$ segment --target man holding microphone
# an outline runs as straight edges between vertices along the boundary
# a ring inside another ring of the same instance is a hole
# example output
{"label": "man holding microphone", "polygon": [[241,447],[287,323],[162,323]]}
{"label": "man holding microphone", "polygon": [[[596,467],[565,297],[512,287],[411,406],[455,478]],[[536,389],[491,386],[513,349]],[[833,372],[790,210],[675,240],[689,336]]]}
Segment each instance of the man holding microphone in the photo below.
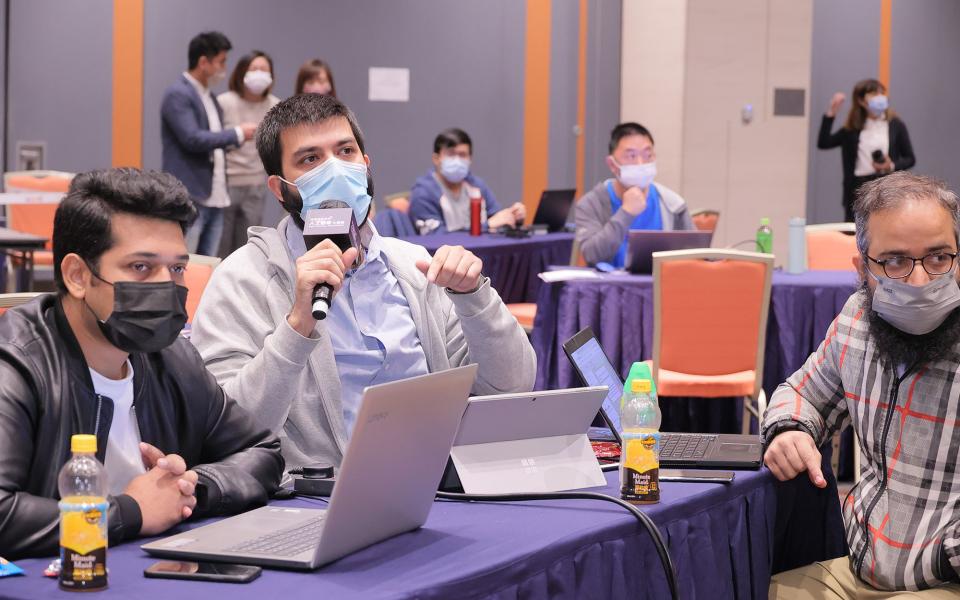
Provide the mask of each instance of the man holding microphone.
{"label": "man holding microphone", "polygon": [[[536,366],[535,354],[524,333],[482,273],[482,261],[462,247],[442,246],[432,258],[422,247],[379,235],[369,219],[373,188],[363,137],[352,112],[333,97],[307,94],[286,99],[271,110],[259,127],[257,145],[273,193],[289,215],[275,228],[252,228],[249,243],[229,257],[217,270],[206,289],[193,324],[193,339],[208,367],[221,384],[268,427],[280,434],[287,464],[294,467],[320,462],[338,465],[347,446],[365,387],[473,363],[480,365],[473,392],[480,394],[527,391],[533,388]],[[360,230],[361,247],[342,250],[329,239],[308,248],[302,232],[307,211],[331,200],[342,201],[351,207]],[[312,315],[314,287],[325,282],[335,291],[327,318],[318,322]]]}

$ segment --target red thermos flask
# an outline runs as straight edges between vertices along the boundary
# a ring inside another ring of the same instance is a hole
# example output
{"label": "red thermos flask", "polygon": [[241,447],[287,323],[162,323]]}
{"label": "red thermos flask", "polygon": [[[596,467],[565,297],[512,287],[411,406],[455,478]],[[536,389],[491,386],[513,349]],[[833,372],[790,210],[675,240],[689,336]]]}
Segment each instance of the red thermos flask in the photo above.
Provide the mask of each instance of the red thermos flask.
{"label": "red thermos flask", "polygon": [[481,236],[481,218],[482,200],[481,196],[479,194],[470,196],[470,236]]}

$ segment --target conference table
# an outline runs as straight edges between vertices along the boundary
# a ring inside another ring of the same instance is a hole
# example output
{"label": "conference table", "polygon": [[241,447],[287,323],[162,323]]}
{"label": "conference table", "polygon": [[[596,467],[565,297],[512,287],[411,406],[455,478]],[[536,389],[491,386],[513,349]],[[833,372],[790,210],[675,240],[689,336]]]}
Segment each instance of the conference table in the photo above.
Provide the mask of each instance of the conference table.
{"label": "conference table", "polygon": [[[30,291],[32,287],[34,265],[33,256],[35,251],[43,249],[47,241],[44,237],[26,233],[3,227],[0,227],[0,249],[4,254],[8,253],[22,259],[21,271],[23,275],[18,282],[18,291]],[[0,267],[0,289],[4,288],[6,284],[5,260],[1,260]]]}
{"label": "conference table", "polygon": [[[227,593],[234,600],[261,598],[494,598],[667,598],[666,581],[650,537],[633,516],[611,503],[587,500],[558,500],[503,503],[436,501],[424,527],[369,547],[313,572],[265,570],[257,580],[245,585],[143,578],[142,571],[156,560],[139,549],[140,540],[108,549],[109,589],[96,597],[203,599]],[[771,572],[846,553],[834,481],[828,469],[829,490],[818,490],[804,480],[778,484],[767,470],[737,472],[733,484],[663,482],[661,503],[641,507],[662,532],[677,570],[681,598],[765,598]],[[14,561],[27,572],[25,576],[0,579],[0,598],[64,598],[55,580],[40,576],[50,559],[26,559]],[[325,501],[300,498],[273,503],[293,507],[324,507]],[[594,490],[611,495],[618,494],[618,473],[606,472],[607,487]]]}
{"label": "conference table", "polygon": [[443,245],[461,245],[475,254],[483,261],[483,273],[490,278],[492,287],[497,290],[505,303],[535,302],[541,282],[537,275],[552,265],[569,264],[574,238],[574,233],[550,233],[521,238],[508,237],[501,234],[486,233],[480,236],[471,236],[466,231],[418,236],[408,236],[400,239],[425,247],[432,255]]}
{"label": "conference table", "polygon": [[[538,358],[536,389],[555,389],[582,385],[563,351],[562,344],[583,327],[590,326],[616,369],[625,377],[634,361],[652,359],[653,313],[653,276],[611,274],[589,279],[577,279],[543,284],[539,290],[537,313],[531,340]],[[845,271],[808,271],[798,275],[775,270],[772,280],[771,298],[765,346],[763,388],[769,398],[778,385],[799,368],[825,337],[828,327],[858,285],[856,273]],[[664,411],[664,429],[682,431],[739,431],[739,399],[672,399],[661,404]],[[839,456],[839,476],[844,479],[852,475],[852,437],[845,433]]]}

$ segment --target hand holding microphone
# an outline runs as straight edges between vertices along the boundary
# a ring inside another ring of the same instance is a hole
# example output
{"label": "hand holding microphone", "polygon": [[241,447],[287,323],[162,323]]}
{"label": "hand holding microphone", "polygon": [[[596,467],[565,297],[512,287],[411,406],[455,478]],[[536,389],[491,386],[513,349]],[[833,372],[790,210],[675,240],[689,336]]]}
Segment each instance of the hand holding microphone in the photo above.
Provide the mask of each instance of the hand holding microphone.
{"label": "hand holding microphone", "polygon": [[346,273],[359,257],[359,236],[352,210],[343,202],[332,200],[323,203],[320,208],[308,211],[304,231],[307,252],[296,261],[296,280],[294,305],[287,319],[290,326],[301,335],[308,338],[315,327],[316,321],[324,318],[335,293],[341,288]]}

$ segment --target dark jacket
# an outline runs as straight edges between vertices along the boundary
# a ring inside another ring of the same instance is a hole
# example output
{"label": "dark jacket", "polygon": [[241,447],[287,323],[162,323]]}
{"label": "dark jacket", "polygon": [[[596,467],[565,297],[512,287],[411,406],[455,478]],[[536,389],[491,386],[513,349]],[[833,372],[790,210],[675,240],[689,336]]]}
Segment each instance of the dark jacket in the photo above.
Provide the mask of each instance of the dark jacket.
{"label": "dark jacket", "polygon": [[[824,115],[822,120],[817,143],[818,149],[830,149],[840,146],[841,150],[843,177],[844,199],[844,205],[852,207],[854,196],[856,190],[854,174],[860,135],[860,131],[842,128],[831,134],[834,118]],[[906,127],[901,119],[894,117],[888,122],[889,136],[889,156],[893,163],[895,170],[904,170],[912,168],[916,162],[913,150]]]}
{"label": "dark jacket", "polygon": [[[213,162],[212,152],[216,149],[239,145],[237,131],[231,127],[219,132],[211,132],[208,119],[201,98],[191,83],[183,75],[164,91],[161,109],[162,170],[176,176],[185,186],[195,200],[206,200],[212,194]],[[223,124],[223,112],[214,95],[213,102]]]}
{"label": "dark jacket", "polygon": [[[57,296],[46,295],[0,315],[0,547],[7,558],[56,554],[58,546],[58,472],[70,456],[70,435],[83,432],[97,435],[98,459],[103,462],[113,413],[113,400],[95,394],[87,365]],[[236,512],[264,503],[279,484],[284,464],[277,437],[255,424],[250,415],[225,395],[212,375],[207,372],[199,355],[188,341],[180,338],[168,348],[154,354],[132,354],[135,411],[141,439],[167,453],[178,453],[199,476],[196,512],[198,516]],[[142,524],[139,505],[128,495],[109,496],[108,528],[110,545],[138,536]]]}
{"label": "dark jacket", "polygon": [[[431,169],[416,180],[411,191],[409,216],[416,226],[417,221],[437,220],[440,226],[428,232],[432,234],[448,232],[440,202],[443,191],[440,184],[434,176],[435,170]],[[501,207],[492,192],[482,179],[469,172],[464,181],[470,185],[480,189],[482,197],[485,202],[487,218],[500,211]]]}

